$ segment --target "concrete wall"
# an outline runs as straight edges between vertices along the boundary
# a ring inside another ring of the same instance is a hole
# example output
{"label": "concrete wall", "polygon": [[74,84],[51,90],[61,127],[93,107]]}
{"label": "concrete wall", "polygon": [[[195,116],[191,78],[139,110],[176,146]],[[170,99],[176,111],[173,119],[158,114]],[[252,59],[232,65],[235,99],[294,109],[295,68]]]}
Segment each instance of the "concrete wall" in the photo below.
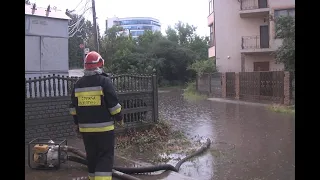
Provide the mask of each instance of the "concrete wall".
{"label": "concrete wall", "polygon": [[259,55],[246,55],[245,58],[245,71],[247,71],[249,72],[254,70],[254,62],[258,62],[269,61],[269,67],[270,71],[279,71],[283,70],[284,66],[283,64],[277,64],[275,60],[272,55],[266,54],[263,54]]}
{"label": "concrete wall", "polygon": [[214,23],[214,13],[212,13],[208,16],[207,20],[208,22],[208,26],[209,26]]}
{"label": "concrete wall", "polygon": [[[214,12],[213,12],[208,16],[207,21],[208,19],[208,25],[210,29],[210,26],[214,24]],[[215,55],[215,46],[213,46],[209,48],[208,51],[208,57],[211,58],[209,57],[214,57]],[[215,32],[213,35],[215,39]],[[210,30],[209,31],[210,33]]]}
{"label": "concrete wall", "polygon": [[56,98],[36,99],[25,99],[25,141],[27,142],[34,138],[40,137],[44,138],[46,137],[53,138],[57,138],[66,137],[74,135],[73,128],[73,118],[69,115],[69,111],[70,97],[54,97]]}
{"label": "concrete wall", "polygon": [[[47,138],[65,138],[74,135],[73,128],[73,119],[69,112],[69,104],[71,103],[70,92],[71,88],[76,80],[77,79],[65,78],[65,92],[62,91],[62,87],[57,86],[57,92],[55,92],[51,84],[50,96],[47,92],[47,97],[44,97],[44,88],[38,89],[36,85],[40,88],[39,83],[27,83],[26,86],[25,109],[25,141],[27,142],[34,138],[40,137]],[[116,129],[121,131],[131,127],[136,128],[146,125],[155,123],[158,119],[158,103],[156,77],[154,76],[143,77],[137,76],[131,76],[132,83],[118,84],[116,85],[117,92],[122,91],[118,94],[119,102],[123,107],[124,121],[126,126],[122,128],[119,127]],[[121,80],[123,77],[119,77],[112,80]],[[57,77],[49,79],[57,79]],[[42,79],[41,84],[44,85]],[[50,89],[48,85],[46,89]],[[39,94],[43,94],[40,98]],[[47,84],[49,83],[47,78]]]}
{"label": "concrete wall", "polygon": [[209,48],[208,51],[208,57],[211,58],[209,57],[214,57],[215,55],[215,46],[213,46]]}

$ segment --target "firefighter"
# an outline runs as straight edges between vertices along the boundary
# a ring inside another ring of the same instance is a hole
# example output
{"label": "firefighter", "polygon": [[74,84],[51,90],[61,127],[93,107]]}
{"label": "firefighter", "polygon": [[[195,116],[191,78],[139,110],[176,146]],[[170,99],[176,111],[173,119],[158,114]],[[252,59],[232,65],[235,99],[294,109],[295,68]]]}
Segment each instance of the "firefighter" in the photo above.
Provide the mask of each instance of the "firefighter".
{"label": "firefighter", "polygon": [[123,117],[121,111],[121,106],[118,99],[111,80],[103,71],[102,68],[104,64],[104,60],[102,58],[97,52],[91,51],[85,56],[84,76],[77,81],[72,92],[71,97],[72,102],[70,106],[70,112],[73,116],[76,127],[82,136],[87,156],[88,168],[88,175],[90,180],[112,180],[112,172],[114,157],[114,121],[117,123],[123,124]]}

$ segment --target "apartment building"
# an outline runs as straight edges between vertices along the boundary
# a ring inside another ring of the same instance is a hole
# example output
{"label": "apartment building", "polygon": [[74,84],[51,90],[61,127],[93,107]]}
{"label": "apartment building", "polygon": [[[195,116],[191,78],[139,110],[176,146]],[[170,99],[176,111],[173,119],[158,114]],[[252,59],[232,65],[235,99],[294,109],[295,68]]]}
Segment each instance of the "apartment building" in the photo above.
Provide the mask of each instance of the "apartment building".
{"label": "apartment building", "polygon": [[157,19],[149,17],[132,17],[122,18],[115,17],[111,18],[108,18],[106,21],[106,29],[108,29],[114,26],[120,26],[124,29],[126,34],[131,34],[133,38],[136,38],[143,34],[146,30],[149,30],[154,32],[157,31],[161,31],[161,28],[160,21]]}
{"label": "apartment building", "polygon": [[214,0],[209,0],[209,16],[207,18],[208,22],[208,26],[210,29],[210,34],[209,39],[210,37],[209,46],[210,44],[208,51],[208,57],[211,58],[209,57],[214,57],[215,55],[215,40],[214,33],[215,35],[214,30],[215,30],[214,25]]}
{"label": "apartment building", "polygon": [[[295,0],[209,0],[209,7],[213,6],[213,12],[209,12],[208,25],[210,26],[210,32],[213,31],[212,40],[214,46],[210,47],[209,52],[209,57],[212,53],[211,48],[215,47],[216,64],[220,72],[225,72],[230,71],[234,72],[255,71],[263,71],[282,70],[285,66],[282,64],[276,64],[273,53],[282,44],[281,39],[275,39],[275,19],[280,16],[295,16]],[[212,25],[214,30],[211,30]]]}

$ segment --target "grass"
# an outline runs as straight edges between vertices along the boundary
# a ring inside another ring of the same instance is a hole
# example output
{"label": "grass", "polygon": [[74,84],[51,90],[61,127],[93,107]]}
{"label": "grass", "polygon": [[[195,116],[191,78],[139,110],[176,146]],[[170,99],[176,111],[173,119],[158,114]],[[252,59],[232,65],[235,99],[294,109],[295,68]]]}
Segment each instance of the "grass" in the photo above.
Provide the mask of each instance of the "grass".
{"label": "grass", "polygon": [[291,114],[295,114],[295,106],[286,106],[277,104],[273,104],[275,105],[268,106],[268,109],[275,112],[282,113]]}
{"label": "grass", "polygon": [[163,154],[168,154],[180,152],[184,152],[192,146],[192,143],[181,131],[173,130],[171,125],[168,121],[162,120],[157,124],[148,130],[138,131],[131,131],[117,137],[116,140],[116,150],[119,155],[128,157],[139,158],[146,158],[145,161],[148,162],[166,162],[170,160],[167,156],[162,158],[158,155]]}
{"label": "grass", "polygon": [[184,99],[186,99],[188,101],[197,101],[207,99],[207,96],[205,95],[199,94],[196,90],[196,84],[195,82],[191,82],[189,83],[188,83],[186,88],[184,90],[184,94],[183,92]]}
{"label": "grass", "polygon": [[162,85],[164,86],[159,86],[160,91],[162,89],[180,89],[186,87],[182,85]]}

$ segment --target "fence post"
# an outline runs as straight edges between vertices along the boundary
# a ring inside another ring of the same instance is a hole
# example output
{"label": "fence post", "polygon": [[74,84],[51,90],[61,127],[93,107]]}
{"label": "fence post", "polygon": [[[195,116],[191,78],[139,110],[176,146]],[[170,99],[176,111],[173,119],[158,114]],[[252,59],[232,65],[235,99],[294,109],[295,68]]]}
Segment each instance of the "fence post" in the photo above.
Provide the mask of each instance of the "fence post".
{"label": "fence post", "polygon": [[156,124],[158,121],[158,91],[157,76],[155,75],[152,76],[153,93],[153,120]]}
{"label": "fence post", "polygon": [[224,72],[222,73],[221,74],[221,84],[222,98],[226,98],[226,89],[227,91],[226,86],[226,73]]}
{"label": "fence post", "polygon": [[240,91],[240,78],[239,73],[235,73],[235,99],[238,100],[239,100],[239,99],[240,95],[239,97]]}
{"label": "fence post", "polygon": [[289,71],[285,71],[284,74],[284,88],[283,86],[284,90],[284,105],[290,105],[290,73]]}
{"label": "fence post", "polygon": [[212,75],[214,74],[208,73],[209,79],[208,77],[209,81],[209,97],[211,95],[212,91],[212,85],[211,87],[212,83],[211,81],[212,79]]}

